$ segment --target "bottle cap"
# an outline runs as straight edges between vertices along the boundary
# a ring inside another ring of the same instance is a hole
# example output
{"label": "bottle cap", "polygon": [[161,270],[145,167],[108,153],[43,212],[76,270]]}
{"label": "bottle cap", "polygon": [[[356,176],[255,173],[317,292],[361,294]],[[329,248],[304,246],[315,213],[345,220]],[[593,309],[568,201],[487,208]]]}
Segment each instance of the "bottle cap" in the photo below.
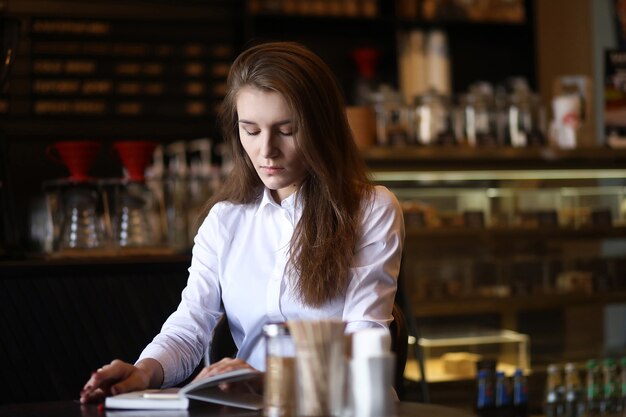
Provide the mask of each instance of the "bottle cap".
{"label": "bottle cap", "polygon": [[612,358],[606,358],[603,360],[603,364],[606,366],[610,366],[614,365],[615,362],[614,361]]}
{"label": "bottle cap", "polygon": [[559,366],[556,364],[549,364],[547,368],[547,372],[550,373],[554,373],[559,371]]}
{"label": "bottle cap", "polygon": [[576,369],[576,365],[573,363],[569,362],[565,364],[565,371],[575,371]]}
{"label": "bottle cap", "polygon": [[362,358],[380,356],[389,353],[391,345],[391,337],[388,329],[380,328],[371,328],[369,329],[365,329],[355,332],[352,337],[352,354],[353,358]]}
{"label": "bottle cap", "polygon": [[284,323],[268,323],[263,326],[263,330],[265,335],[269,337],[282,336],[286,336],[290,335],[288,326]]}

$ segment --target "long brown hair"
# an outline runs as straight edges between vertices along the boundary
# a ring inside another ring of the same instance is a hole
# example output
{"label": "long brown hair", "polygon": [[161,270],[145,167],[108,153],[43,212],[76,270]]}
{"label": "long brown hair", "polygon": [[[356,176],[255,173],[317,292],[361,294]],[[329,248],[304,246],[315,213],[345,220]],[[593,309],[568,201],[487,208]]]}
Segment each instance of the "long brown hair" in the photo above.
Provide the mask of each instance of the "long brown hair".
{"label": "long brown hair", "polygon": [[353,139],[345,113],[345,102],[337,81],[328,66],[314,53],[300,44],[289,42],[276,42],[257,45],[243,52],[232,64],[227,81],[228,92],[223,102],[220,117],[225,140],[230,143],[234,167],[225,183],[209,202],[209,207],[221,200],[243,204],[256,202],[263,190],[263,185],[241,144],[238,134],[236,100],[241,87],[248,86],[281,94],[292,111],[292,122],[297,146],[308,167],[308,173],[297,193],[303,204],[303,212],[290,243],[290,255],[287,272],[296,278],[295,287],[303,303],[318,307],[339,295],[344,294],[348,284],[350,266],[353,260],[355,246],[360,236],[359,224],[362,204],[372,191],[372,186],[367,179],[366,168]]}

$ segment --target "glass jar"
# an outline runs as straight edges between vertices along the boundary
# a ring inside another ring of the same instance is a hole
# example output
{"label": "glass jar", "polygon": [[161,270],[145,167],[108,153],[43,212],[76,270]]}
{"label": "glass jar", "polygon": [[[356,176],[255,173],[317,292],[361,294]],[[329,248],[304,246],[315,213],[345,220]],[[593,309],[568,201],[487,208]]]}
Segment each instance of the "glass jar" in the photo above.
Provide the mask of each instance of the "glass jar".
{"label": "glass jar", "polygon": [[400,93],[387,86],[381,86],[378,91],[371,95],[376,115],[376,132],[378,145],[383,146],[404,146],[412,143],[413,141],[411,114],[410,108],[406,105]]}
{"label": "glass jar", "polygon": [[431,89],[424,94],[416,98],[414,109],[415,133],[416,140],[418,144],[426,146],[433,145],[452,145],[456,144],[456,138],[454,132],[453,115],[448,97],[442,95]]}
{"label": "glass jar", "polygon": [[541,102],[539,96],[528,91],[516,91],[509,96],[509,102],[507,110],[507,126],[505,136],[505,142],[508,146],[515,147],[544,146],[547,144],[545,133],[545,113]]}
{"label": "glass jar", "polygon": [[470,93],[460,97],[461,134],[456,137],[464,138],[468,146],[472,147],[483,146],[493,146],[497,144],[496,126],[492,102],[489,96],[484,95],[477,92],[470,92]]}
{"label": "glass jar", "polygon": [[264,386],[264,415],[268,417],[289,417],[296,416],[295,347],[286,323],[270,323],[263,327],[266,346],[266,368]]}

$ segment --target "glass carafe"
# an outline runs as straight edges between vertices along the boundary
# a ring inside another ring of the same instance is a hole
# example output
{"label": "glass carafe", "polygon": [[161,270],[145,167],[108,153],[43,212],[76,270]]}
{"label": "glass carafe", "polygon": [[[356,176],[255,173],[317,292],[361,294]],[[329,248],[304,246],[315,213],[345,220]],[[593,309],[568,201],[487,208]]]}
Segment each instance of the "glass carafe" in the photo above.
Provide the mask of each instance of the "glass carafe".
{"label": "glass carafe", "polygon": [[59,248],[61,251],[70,250],[81,250],[101,248],[105,245],[105,239],[102,218],[102,213],[100,209],[100,195],[96,181],[86,181],[76,182],[68,181],[60,187],[62,219],[61,224]]}
{"label": "glass carafe", "polygon": [[122,248],[140,248],[161,246],[161,209],[158,199],[144,181],[122,180],[109,181],[106,187],[107,202],[110,211],[112,240],[115,247]]}

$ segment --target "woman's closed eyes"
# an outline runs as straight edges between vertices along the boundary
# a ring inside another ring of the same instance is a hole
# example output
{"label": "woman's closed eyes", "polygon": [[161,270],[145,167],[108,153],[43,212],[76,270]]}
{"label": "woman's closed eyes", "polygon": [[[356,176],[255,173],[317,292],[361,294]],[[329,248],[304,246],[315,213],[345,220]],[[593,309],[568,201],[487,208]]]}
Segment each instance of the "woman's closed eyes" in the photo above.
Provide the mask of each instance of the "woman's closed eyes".
{"label": "woman's closed eyes", "polygon": [[[261,130],[252,130],[243,128],[244,132],[249,136],[255,136],[261,133]],[[279,135],[288,137],[293,136],[293,131],[291,130],[282,130],[282,129],[278,131]]]}

